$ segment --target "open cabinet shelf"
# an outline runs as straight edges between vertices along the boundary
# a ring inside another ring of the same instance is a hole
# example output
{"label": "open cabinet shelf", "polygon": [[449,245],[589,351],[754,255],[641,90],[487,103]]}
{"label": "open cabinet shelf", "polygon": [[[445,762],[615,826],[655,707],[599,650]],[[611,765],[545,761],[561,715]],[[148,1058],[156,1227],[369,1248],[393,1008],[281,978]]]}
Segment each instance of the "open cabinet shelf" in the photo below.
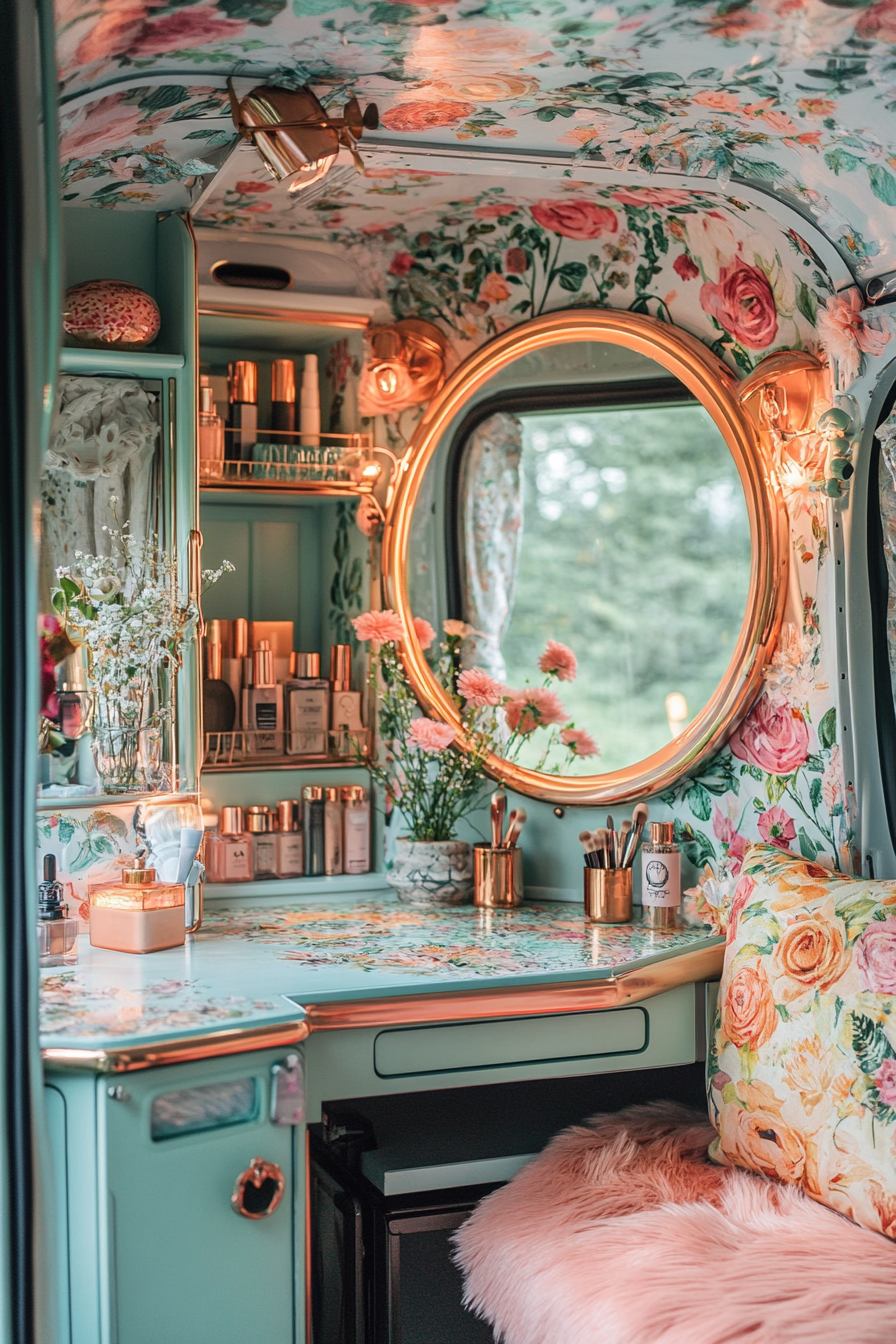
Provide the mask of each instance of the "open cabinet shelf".
{"label": "open cabinet shelf", "polygon": [[75,348],[63,348],[60,352],[60,370],[65,373],[91,375],[109,374],[144,379],[177,372],[185,368],[185,360],[183,355],[109,349]]}

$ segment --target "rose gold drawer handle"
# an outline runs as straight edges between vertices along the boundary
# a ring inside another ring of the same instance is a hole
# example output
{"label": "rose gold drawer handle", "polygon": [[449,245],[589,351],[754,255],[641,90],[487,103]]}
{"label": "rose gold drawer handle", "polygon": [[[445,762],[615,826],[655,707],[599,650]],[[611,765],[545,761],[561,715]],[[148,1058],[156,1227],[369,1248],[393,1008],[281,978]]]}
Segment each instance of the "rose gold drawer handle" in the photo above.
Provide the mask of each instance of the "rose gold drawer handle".
{"label": "rose gold drawer handle", "polygon": [[237,1178],[231,1200],[232,1207],[237,1214],[252,1220],[257,1220],[270,1216],[280,1203],[285,1189],[285,1178],[277,1165],[256,1157],[252,1159],[250,1167]]}

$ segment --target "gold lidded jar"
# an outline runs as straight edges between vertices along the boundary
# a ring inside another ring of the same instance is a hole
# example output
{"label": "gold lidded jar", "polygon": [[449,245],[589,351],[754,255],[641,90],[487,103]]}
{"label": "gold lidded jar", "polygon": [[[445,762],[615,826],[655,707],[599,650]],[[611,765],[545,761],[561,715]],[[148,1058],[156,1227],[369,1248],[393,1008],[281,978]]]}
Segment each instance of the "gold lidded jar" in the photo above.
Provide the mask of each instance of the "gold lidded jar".
{"label": "gold lidded jar", "polygon": [[185,941],[185,890],[182,884],[160,882],[156,880],[156,870],[145,866],[145,858],[138,856],[122,871],[120,881],[91,887],[89,891],[90,912],[89,933],[91,945],[115,951],[142,954],[183,945]]}

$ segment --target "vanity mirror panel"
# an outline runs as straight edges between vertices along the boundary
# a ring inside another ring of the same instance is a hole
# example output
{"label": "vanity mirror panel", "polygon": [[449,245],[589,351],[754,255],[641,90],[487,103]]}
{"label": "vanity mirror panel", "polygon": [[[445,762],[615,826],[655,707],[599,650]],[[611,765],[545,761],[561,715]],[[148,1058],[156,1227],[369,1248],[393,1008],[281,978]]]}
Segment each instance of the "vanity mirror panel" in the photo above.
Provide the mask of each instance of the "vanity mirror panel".
{"label": "vanity mirror panel", "polygon": [[[475,631],[462,645],[462,666],[482,668],[506,687],[543,686],[538,660],[548,639],[559,641],[576,655],[576,679],[551,679],[562,705],[563,723],[533,733],[490,762],[490,773],[522,792],[557,801],[601,802],[627,799],[665,787],[720,745],[754,698],[781,618],[786,560],[781,499],[754,432],[737,401],[734,375],[696,340],[647,316],[578,309],[535,320],[497,338],[461,366],[432,403],[409,449],[408,467],[400,478],[384,542],[389,601],[404,618],[460,619]],[[413,635],[407,636],[403,654],[422,704],[435,716],[456,723],[454,706],[441,692]],[[558,738],[569,723],[586,732],[577,757]]]}

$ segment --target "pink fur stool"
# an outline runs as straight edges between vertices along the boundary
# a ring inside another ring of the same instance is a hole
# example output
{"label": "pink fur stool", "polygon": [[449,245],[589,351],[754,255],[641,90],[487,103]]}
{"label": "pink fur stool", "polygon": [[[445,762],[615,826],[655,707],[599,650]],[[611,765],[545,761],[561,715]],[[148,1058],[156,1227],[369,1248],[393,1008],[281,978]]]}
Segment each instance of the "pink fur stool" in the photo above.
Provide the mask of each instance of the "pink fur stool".
{"label": "pink fur stool", "polygon": [[798,1189],[710,1162],[705,1153],[715,1133],[704,1115],[668,1101],[593,1117],[585,1124],[563,1132],[507,1185],[485,1199],[456,1235],[457,1258],[465,1276],[467,1305],[489,1322],[502,1344],[851,1344],[896,1344],[896,1243],[814,1202]]}

